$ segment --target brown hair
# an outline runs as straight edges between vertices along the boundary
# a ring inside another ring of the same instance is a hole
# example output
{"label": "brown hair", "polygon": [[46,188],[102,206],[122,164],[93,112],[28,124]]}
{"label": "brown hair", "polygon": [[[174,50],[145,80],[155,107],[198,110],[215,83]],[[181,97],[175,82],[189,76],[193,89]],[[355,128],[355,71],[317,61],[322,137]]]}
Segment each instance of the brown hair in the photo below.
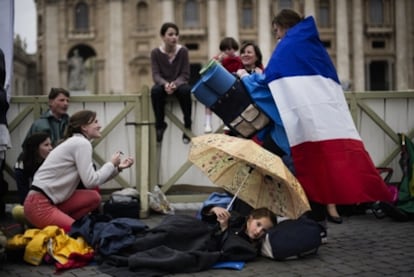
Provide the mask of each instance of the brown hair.
{"label": "brown hair", "polygon": [[62,88],[51,88],[50,93],[49,91],[48,99],[51,100],[55,99],[56,98],[61,94],[65,95],[66,97],[70,98],[70,92]]}
{"label": "brown hair", "polygon": [[273,18],[272,23],[272,25],[277,25],[285,29],[288,29],[294,26],[302,20],[303,20],[303,17],[299,15],[296,11],[289,9],[283,9]]}
{"label": "brown hair", "polygon": [[273,224],[273,225],[277,225],[277,219],[275,214],[267,208],[261,207],[263,208],[258,208],[251,211],[249,215],[249,217],[254,218],[252,219],[268,218],[270,219]]}
{"label": "brown hair", "polygon": [[219,46],[220,51],[224,52],[225,51],[230,49],[234,49],[236,52],[239,48],[239,45],[237,41],[232,37],[226,37],[222,39]]}
{"label": "brown hair", "polygon": [[66,139],[72,136],[73,136],[74,133],[78,133],[82,134],[81,126],[87,125],[93,122],[96,118],[96,112],[89,110],[83,110],[75,113],[70,117],[69,121],[65,134],[64,139]]}

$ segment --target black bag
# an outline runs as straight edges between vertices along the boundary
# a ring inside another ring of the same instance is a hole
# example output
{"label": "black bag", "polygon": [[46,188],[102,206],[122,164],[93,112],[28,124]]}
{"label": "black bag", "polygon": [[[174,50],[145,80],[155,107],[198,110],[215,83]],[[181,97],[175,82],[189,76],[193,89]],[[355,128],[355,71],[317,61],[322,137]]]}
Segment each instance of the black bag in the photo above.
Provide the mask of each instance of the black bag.
{"label": "black bag", "polygon": [[283,260],[288,259],[301,258],[312,254],[316,254],[319,247],[322,243],[321,238],[321,233],[325,231],[323,227],[315,221],[305,217],[301,217],[295,220],[285,220],[281,222],[267,232],[264,243],[262,245],[261,253],[263,256],[277,260]]}
{"label": "black bag", "polygon": [[210,108],[217,116],[221,118],[226,125],[235,133],[245,138],[249,138],[268,125],[270,121],[268,117],[252,100],[243,83],[238,78],[231,88],[220,98],[213,104]]}
{"label": "black bag", "polygon": [[139,218],[140,208],[140,199],[136,197],[128,195],[111,195],[110,199],[105,202],[103,208],[104,215],[108,215],[114,218],[126,217],[131,218]]}

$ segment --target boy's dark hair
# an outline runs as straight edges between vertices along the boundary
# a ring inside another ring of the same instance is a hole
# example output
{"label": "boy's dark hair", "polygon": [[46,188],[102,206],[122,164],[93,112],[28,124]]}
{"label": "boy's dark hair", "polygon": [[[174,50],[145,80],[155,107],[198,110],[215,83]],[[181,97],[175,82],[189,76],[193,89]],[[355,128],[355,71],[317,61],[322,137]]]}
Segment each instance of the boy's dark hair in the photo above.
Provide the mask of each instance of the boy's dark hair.
{"label": "boy's dark hair", "polygon": [[299,15],[296,11],[289,9],[283,9],[273,18],[272,23],[272,25],[278,25],[282,27],[283,28],[288,29],[294,26],[302,20],[303,20],[303,17]]}
{"label": "boy's dark hair", "polygon": [[239,48],[239,45],[237,41],[234,38],[230,37],[226,37],[222,39],[219,46],[220,51],[224,52],[225,51],[230,49],[234,49],[236,52]]}
{"label": "boy's dark hair", "polygon": [[176,32],[177,37],[179,34],[179,30],[178,26],[174,23],[170,22],[167,22],[163,24],[160,29],[160,35],[163,36],[164,36],[168,29],[169,28],[173,28]]}
{"label": "boy's dark hair", "polygon": [[66,90],[62,88],[51,88],[50,93],[49,91],[48,99],[51,100],[55,99],[57,97],[61,94],[65,95],[66,97],[70,98],[70,94],[69,91]]}

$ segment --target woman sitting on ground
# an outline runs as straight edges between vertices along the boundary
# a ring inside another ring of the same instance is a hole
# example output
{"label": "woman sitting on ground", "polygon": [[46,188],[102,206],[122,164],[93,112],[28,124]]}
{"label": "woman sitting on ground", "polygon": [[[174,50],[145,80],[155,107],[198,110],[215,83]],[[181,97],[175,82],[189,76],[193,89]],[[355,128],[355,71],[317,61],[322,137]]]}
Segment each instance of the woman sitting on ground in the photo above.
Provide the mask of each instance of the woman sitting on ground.
{"label": "woman sitting on ground", "polygon": [[[24,212],[27,220],[36,227],[41,229],[49,225],[57,225],[66,231],[70,230],[72,223],[96,209],[101,204],[101,195],[93,188],[104,183],[114,177],[122,170],[130,167],[134,162],[131,156],[121,161],[121,152],[117,152],[112,155],[111,160],[107,162],[98,170],[94,169],[92,157],[93,148],[90,141],[101,137],[100,131],[101,127],[96,117],[96,112],[88,110],[83,110],[73,114],[70,118],[64,139],[47,157],[34,176],[31,188],[24,203]],[[77,189],[81,180],[86,189]]]}

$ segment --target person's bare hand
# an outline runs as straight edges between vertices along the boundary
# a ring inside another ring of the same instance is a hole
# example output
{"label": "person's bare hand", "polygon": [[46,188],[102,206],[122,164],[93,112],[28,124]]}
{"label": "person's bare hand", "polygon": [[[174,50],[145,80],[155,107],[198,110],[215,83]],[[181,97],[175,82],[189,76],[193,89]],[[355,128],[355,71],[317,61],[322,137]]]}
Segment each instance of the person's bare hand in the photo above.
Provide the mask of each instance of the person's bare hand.
{"label": "person's bare hand", "polygon": [[122,160],[118,166],[119,169],[122,170],[126,168],[127,168],[131,167],[134,163],[134,159],[132,157],[128,157],[123,160]]}
{"label": "person's bare hand", "polygon": [[173,94],[176,89],[176,85],[172,82],[165,84],[164,88],[167,94]]}
{"label": "person's bare hand", "polygon": [[221,228],[223,231],[228,228],[228,221],[230,217],[230,212],[224,208],[220,207],[213,207],[211,210],[216,216]]}
{"label": "person's bare hand", "polygon": [[118,167],[121,161],[121,158],[120,158],[122,154],[122,152],[120,151],[118,151],[112,155],[111,160],[111,161],[115,167]]}
{"label": "person's bare hand", "polygon": [[250,74],[244,69],[238,69],[236,73],[237,75],[240,79]]}

